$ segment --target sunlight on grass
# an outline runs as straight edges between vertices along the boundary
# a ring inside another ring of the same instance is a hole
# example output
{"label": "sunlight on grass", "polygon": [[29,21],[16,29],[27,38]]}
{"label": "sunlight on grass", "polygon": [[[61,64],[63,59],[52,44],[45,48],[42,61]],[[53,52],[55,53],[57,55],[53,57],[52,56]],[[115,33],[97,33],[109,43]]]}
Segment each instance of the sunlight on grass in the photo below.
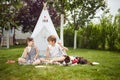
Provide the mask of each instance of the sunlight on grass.
{"label": "sunlight on grass", "polygon": [[49,67],[47,68],[38,68],[38,69],[31,65],[32,66],[28,65],[24,66],[22,65],[18,65],[17,62],[14,64],[8,64],[4,63],[9,59],[12,59],[17,61],[17,58],[21,56],[23,49],[23,47],[13,47],[15,48],[5,49],[5,48],[0,50],[0,80],[120,80],[120,53],[107,51],[92,50],[86,49],[78,49],[74,50],[71,48],[69,48],[68,55],[78,56],[82,56],[92,62],[98,62],[101,64],[99,65],[93,66],[89,65],[85,65],[69,66],[64,67],[66,66],[50,65],[46,65]]}

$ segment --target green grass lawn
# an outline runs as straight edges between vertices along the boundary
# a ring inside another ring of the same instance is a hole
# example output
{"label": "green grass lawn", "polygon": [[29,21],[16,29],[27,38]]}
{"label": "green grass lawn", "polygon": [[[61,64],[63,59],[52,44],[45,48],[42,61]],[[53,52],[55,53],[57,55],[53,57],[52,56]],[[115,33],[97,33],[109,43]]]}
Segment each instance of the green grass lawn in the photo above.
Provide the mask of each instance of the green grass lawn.
{"label": "green grass lawn", "polygon": [[74,50],[71,48],[69,49],[68,54],[69,55],[78,56],[82,56],[90,61],[94,62],[98,62],[101,64],[99,65],[94,66],[88,65],[84,65],[68,66],[64,67],[66,66],[50,65],[46,65],[49,67],[47,68],[35,68],[34,66],[26,65],[18,65],[17,62],[14,64],[6,64],[5,62],[9,59],[17,60],[17,58],[21,56],[23,49],[23,47],[15,47],[10,49],[6,49],[4,48],[0,49],[0,80],[120,80],[120,53],[116,52],[104,51],[94,50],[82,49],[78,49]]}

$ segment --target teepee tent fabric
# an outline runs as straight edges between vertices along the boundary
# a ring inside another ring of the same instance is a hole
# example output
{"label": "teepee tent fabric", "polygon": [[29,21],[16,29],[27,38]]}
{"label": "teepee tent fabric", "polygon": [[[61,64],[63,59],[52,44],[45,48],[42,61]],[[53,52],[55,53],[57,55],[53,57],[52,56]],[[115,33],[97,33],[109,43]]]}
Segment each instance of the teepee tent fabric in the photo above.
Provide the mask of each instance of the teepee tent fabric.
{"label": "teepee tent fabric", "polygon": [[38,47],[40,54],[40,56],[45,56],[45,52],[48,44],[47,40],[48,36],[53,35],[55,35],[57,39],[58,42],[59,40],[59,38],[53,24],[47,9],[43,9],[39,18],[33,32],[31,36],[34,40],[35,45]]}

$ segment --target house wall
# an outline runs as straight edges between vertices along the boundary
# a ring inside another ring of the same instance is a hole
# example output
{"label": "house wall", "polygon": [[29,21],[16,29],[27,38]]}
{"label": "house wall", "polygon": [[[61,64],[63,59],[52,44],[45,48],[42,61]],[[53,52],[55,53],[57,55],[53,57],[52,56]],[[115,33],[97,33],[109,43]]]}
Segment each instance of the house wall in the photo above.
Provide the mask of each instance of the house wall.
{"label": "house wall", "polygon": [[28,32],[27,33],[23,33],[21,28],[17,29],[15,29],[15,37],[16,43],[23,44],[27,43],[26,42],[26,38],[28,37],[32,37],[31,36],[32,33]]}
{"label": "house wall", "polygon": [[[13,38],[14,34],[15,36],[15,43],[18,44],[25,44],[26,42],[26,38],[31,36],[32,33],[27,32],[29,33],[24,33],[20,30],[23,30],[21,28],[17,29],[14,29],[13,27],[13,29],[9,31],[9,33],[10,37],[9,35],[10,39],[9,37],[10,45],[14,45]],[[7,42],[7,37],[8,33],[4,28],[3,33],[2,35],[1,33],[1,40],[0,45],[2,46],[6,46]]]}
{"label": "house wall", "polygon": [[[8,31],[4,29],[3,28],[3,33],[1,33],[1,43],[0,41],[1,46],[6,46],[7,45],[7,41]],[[9,40],[10,42],[9,41],[10,45],[13,45],[13,39],[14,29],[10,30],[9,31]]]}

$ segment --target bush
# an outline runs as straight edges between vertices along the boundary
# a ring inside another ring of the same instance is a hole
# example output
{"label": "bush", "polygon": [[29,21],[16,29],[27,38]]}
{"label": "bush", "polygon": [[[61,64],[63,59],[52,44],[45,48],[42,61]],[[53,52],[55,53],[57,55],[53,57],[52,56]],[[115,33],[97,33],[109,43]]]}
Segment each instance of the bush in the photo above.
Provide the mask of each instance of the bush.
{"label": "bush", "polygon": [[[77,39],[77,47],[80,48],[96,49],[101,49],[105,50],[103,49],[114,50],[120,50],[120,41],[119,43],[120,39],[120,31],[115,31],[118,30],[117,27],[111,26],[107,27],[109,26],[104,27],[105,25],[103,26],[99,24],[93,25],[95,24],[91,23],[86,27],[81,28],[78,30]],[[74,29],[72,27],[68,27],[64,29],[64,42],[65,46],[69,47],[73,47],[74,41]]]}

